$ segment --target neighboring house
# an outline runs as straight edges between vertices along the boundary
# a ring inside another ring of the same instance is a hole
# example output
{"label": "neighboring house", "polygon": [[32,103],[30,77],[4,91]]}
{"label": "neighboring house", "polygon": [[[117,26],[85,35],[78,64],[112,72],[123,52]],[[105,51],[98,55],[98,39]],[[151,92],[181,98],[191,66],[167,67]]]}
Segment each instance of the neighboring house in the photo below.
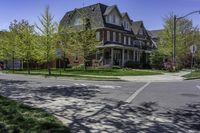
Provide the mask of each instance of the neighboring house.
{"label": "neighboring house", "polygon": [[160,37],[163,31],[163,29],[159,29],[161,30],[154,30],[148,31],[151,36],[152,40],[157,43],[160,39]]}
{"label": "neighboring house", "polygon": [[[82,16],[86,17],[90,24],[92,28],[97,30],[96,35],[97,40],[103,42],[97,46],[97,51],[95,59],[98,61],[100,65],[105,66],[111,66],[115,65],[120,66],[124,66],[128,60],[137,63],[144,63],[148,64],[149,60],[149,55],[152,49],[156,47],[156,44],[152,40],[150,35],[146,29],[142,21],[134,21],[129,17],[128,13],[121,13],[116,5],[110,6],[105,5],[100,3],[93,5],[67,12],[59,24],[68,27],[73,27],[79,29],[83,29],[83,23]],[[141,58],[143,54],[146,58]],[[74,61],[69,61],[72,62]]]}

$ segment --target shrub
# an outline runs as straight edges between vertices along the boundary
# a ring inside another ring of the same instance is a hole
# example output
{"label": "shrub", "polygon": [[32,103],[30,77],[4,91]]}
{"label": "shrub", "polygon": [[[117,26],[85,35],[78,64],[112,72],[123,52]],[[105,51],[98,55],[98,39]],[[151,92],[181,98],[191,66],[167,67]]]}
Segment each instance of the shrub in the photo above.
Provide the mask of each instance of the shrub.
{"label": "shrub", "polygon": [[124,66],[126,68],[131,68],[135,69],[140,68],[140,64],[133,61],[127,61]]}
{"label": "shrub", "polygon": [[121,67],[119,66],[112,66],[112,69],[121,69]]}

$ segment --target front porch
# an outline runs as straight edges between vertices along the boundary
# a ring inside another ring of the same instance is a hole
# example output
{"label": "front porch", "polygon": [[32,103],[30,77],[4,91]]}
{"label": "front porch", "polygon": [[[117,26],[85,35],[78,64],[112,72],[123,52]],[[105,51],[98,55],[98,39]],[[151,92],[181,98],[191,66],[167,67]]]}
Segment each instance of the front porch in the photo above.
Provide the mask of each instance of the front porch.
{"label": "front porch", "polygon": [[[148,60],[149,53],[146,52],[137,48],[128,47],[118,46],[111,46],[107,47],[103,46],[105,47],[99,47],[97,52],[96,54],[96,58],[99,62],[101,66],[106,66],[110,67],[115,66],[119,66],[124,67],[127,61],[133,61],[133,62],[138,64],[142,62],[144,62],[148,63],[149,58]],[[145,59],[141,57],[144,52],[145,54]]]}

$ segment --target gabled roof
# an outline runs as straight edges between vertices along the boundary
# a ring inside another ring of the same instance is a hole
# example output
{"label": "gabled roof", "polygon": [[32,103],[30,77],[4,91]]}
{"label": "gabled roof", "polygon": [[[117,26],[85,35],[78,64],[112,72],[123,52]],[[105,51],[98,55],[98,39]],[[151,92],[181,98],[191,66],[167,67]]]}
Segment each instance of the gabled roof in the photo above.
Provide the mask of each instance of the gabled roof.
{"label": "gabled roof", "polygon": [[158,29],[160,30],[152,30],[148,32],[151,32],[151,34],[153,38],[157,38],[159,35],[160,34],[163,32],[163,29]]}
{"label": "gabled roof", "polygon": [[136,35],[138,34],[139,30],[143,24],[143,21],[134,21],[133,23],[132,21],[132,26],[131,27],[133,31]]}
{"label": "gabled roof", "polygon": [[107,7],[103,15],[105,16],[110,14],[115,8],[120,16],[121,17],[122,17],[120,12],[117,6],[118,5],[114,5],[112,6],[107,6]]}
{"label": "gabled roof", "polygon": [[121,13],[122,17],[123,18],[127,16],[127,17],[131,23],[131,20],[127,12],[123,13]]}
{"label": "gabled roof", "polygon": [[71,21],[73,17],[74,14],[78,15],[82,14],[83,16],[87,16],[90,20],[90,21],[92,28],[97,28],[104,27],[104,19],[102,13],[102,12],[106,12],[105,11],[107,7],[108,6],[99,3],[97,4],[96,4],[85,7],[77,9],[75,9],[72,11],[67,12],[64,16],[60,22],[60,25],[71,25]]}

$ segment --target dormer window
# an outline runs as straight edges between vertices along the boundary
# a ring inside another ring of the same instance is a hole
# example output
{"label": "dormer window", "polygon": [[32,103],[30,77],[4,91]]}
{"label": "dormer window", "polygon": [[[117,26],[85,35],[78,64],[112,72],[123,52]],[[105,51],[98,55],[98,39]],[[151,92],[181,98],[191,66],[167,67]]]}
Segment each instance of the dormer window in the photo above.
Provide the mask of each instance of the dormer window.
{"label": "dormer window", "polygon": [[141,28],[139,31],[139,35],[143,35],[143,30]]}
{"label": "dormer window", "polygon": [[126,21],[125,22],[124,20],[123,25],[126,30],[129,30],[129,23]]}
{"label": "dormer window", "polygon": [[116,17],[113,13],[112,18],[112,23],[115,24],[116,22]]}
{"label": "dormer window", "polygon": [[106,23],[108,23],[116,25],[121,26],[121,21],[120,23],[121,19],[121,15],[118,11],[118,9],[113,10],[108,12],[110,13],[106,12],[105,19]]}
{"label": "dormer window", "polygon": [[110,20],[109,18],[111,18],[108,16],[110,15],[106,16],[106,22],[108,22],[109,24]]}
{"label": "dormer window", "polygon": [[82,19],[80,17],[76,17],[74,21],[74,25],[82,25],[83,23]]}

